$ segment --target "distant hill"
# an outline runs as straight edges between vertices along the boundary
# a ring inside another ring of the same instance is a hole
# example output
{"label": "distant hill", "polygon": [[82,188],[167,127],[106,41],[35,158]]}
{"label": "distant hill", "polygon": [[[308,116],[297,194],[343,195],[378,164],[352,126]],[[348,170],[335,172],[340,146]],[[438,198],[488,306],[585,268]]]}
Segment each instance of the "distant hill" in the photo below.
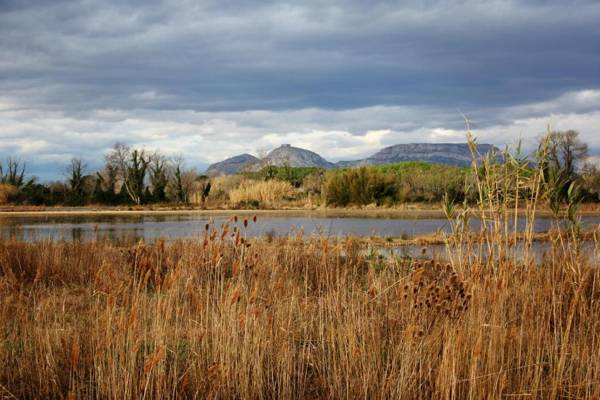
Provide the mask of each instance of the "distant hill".
{"label": "distant hill", "polygon": [[259,162],[258,158],[252,155],[248,154],[241,154],[210,165],[206,170],[206,174],[210,176],[229,175],[235,174],[248,167]]}
{"label": "distant hill", "polygon": [[[371,156],[364,159],[338,162],[334,163],[328,161],[315,152],[285,144],[273,150],[262,160],[248,154],[239,155],[211,165],[206,172],[210,175],[225,175],[234,174],[245,169],[255,171],[266,165],[281,166],[287,165],[294,167],[343,168],[364,165],[381,165],[392,164],[407,161],[419,161],[456,166],[467,166],[471,164],[471,153],[467,143],[412,143],[410,144],[399,144],[386,147]],[[483,155],[491,152],[501,153],[495,146],[488,144],[478,144],[478,152]]]}
{"label": "distant hill", "polygon": [[[362,160],[350,161],[341,161],[335,165],[342,167],[361,165],[384,165],[407,161],[420,161],[457,166],[467,166],[471,164],[471,152],[467,143],[413,143],[409,144],[398,144],[387,147],[367,158]],[[499,152],[495,146],[487,144],[479,144],[478,149],[479,153],[483,155],[493,151]]]}
{"label": "distant hill", "polygon": [[[307,167],[330,168],[334,166],[334,164],[326,160],[318,154],[312,151],[292,146],[288,144],[284,144],[270,152],[262,161],[261,165],[285,166],[298,167]],[[253,169],[261,167],[259,166],[253,166]]]}

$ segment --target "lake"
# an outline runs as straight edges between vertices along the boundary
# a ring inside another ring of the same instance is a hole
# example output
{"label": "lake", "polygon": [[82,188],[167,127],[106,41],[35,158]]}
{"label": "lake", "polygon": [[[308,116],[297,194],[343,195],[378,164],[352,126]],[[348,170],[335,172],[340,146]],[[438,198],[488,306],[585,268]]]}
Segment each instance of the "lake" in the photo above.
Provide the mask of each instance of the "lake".
{"label": "lake", "polygon": [[[230,220],[233,213],[212,213],[208,214],[202,213],[176,214],[93,214],[85,215],[60,214],[4,215],[0,216],[0,238],[6,239],[11,238],[28,241],[53,239],[58,240],[84,240],[107,239],[115,241],[134,241],[142,239],[152,241],[161,238],[169,240],[200,237],[204,232],[206,223],[213,223],[218,227]],[[449,226],[447,220],[437,217],[403,217],[382,215],[372,216],[340,215],[340,213],[304,212],[278,212],[268,213],[260,212],[256,223],[250,222],[247,231],[249,237],[267,235],[280,236],[301,231],[305,235],[341,236],[345,235],[394,237],[424,235],[442,231],[448,232]],[[548,230],[554,222],[548,218],[537,218],[535,230],[539,232]],[[587,216],[582,218],[585,228],[596,228],[600,223],[600,216]],[[238,213],[241,219],[246,218],[251,219],[254,214]],[[472,220],[473,229],[477,229],[480,221]],[[519,226],[523,225],[524,221],[520,219]]]}

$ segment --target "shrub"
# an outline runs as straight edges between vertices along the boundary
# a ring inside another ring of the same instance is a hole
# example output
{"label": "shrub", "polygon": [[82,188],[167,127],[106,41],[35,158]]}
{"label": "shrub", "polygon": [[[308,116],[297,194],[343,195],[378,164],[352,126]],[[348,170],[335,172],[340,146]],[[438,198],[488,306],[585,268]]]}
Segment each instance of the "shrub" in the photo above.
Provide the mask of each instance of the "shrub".
{"label": "shrub", "polygon": [[17,194],[18,190],[16,186],[8,184],[0,184],[0,204],[6,204],[10,202],[12,198],[13,197]]}
{"label": "shrub", "polygon": [[324,179],[324,175],[325,175],[323,170],[319,170],[304,177],[302,183],[301,187],[303,188],[305,192],[313,194],[321,194]]}
{"label": "shrub", "polygon": [[324,197],[327,204],[342,206],[350,204],[364,205],[374,203],[380,205],[384,204],[388,205],[400,202],[415,202],[422,201],[433,202],[440,201],[447,192],[452,199],[460,200],[465,197],[465,184],[469,169],[465,167],[457,167],[419,162],[407,162],[383,166],[374,166],[328,171],[325,175],[325,181],[323,185]]}
{"label": "shrub", "polygon": [[214,178],[211,182],[212,184],[211,190],[209,195],[209,199],[220,200],[229,200],[229,193],[233,190],[239,187],[240,185],[245,179],[242,175],[231,175],[229,176],[222,176]]}

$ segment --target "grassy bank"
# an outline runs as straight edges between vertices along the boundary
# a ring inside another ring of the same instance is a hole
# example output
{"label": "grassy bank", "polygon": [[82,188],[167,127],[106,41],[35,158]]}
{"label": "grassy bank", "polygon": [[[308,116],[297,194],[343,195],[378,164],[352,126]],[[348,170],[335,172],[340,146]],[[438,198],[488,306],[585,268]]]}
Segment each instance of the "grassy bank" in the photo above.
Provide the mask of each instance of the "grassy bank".
{"label": "grassy bank", "polygon": [[244,223],[241,218],[220,232],[209,226],[203,240],[122,247],[106,242],[76,243],[42,243],[0,242],[0,393],[6,398],[299,398],[501,398],[526,396],[532,398],[598,398],[600,394],[600,273],[579,250],[577,238],[556,234],[553,252],[539,265],[514,261],[507,253],[498,263],[454,252],[450,264],[365,255],[354,241],[303,240],[299,238],[243,241]]}

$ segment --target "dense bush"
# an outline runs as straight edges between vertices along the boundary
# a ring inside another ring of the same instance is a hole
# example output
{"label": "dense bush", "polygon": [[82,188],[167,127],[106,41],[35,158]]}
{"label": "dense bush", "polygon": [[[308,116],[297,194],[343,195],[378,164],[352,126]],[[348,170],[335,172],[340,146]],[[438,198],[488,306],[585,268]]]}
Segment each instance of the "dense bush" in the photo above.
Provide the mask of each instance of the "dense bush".
{"label": "dense bush", "polygon": [[407,162],[383,166],[367,166],[351,169],[330,170],[326,173],[323,188],[324,199],[327,204],[342,206],[350,204],[363,205],[374,203],[380,205],[388,205],[399,202],[415,202],[424,201],[429,202],[440,201],[446,192],[456,200],[461,200],[465,197],[465,193],[469,177],[469,169],[465,167],[457,167],[419,162]]}
{"label": "dense bush", "polygon": [[396,201],[398,192],[396,176],[393,174],[384,173],[368,166],[355,169],[345,169],[328,171],[325,176],[325,181],[323,185],[323,194],[326,204],[331,205],[338,205],[342,206],[350,204],[392,203]]}

